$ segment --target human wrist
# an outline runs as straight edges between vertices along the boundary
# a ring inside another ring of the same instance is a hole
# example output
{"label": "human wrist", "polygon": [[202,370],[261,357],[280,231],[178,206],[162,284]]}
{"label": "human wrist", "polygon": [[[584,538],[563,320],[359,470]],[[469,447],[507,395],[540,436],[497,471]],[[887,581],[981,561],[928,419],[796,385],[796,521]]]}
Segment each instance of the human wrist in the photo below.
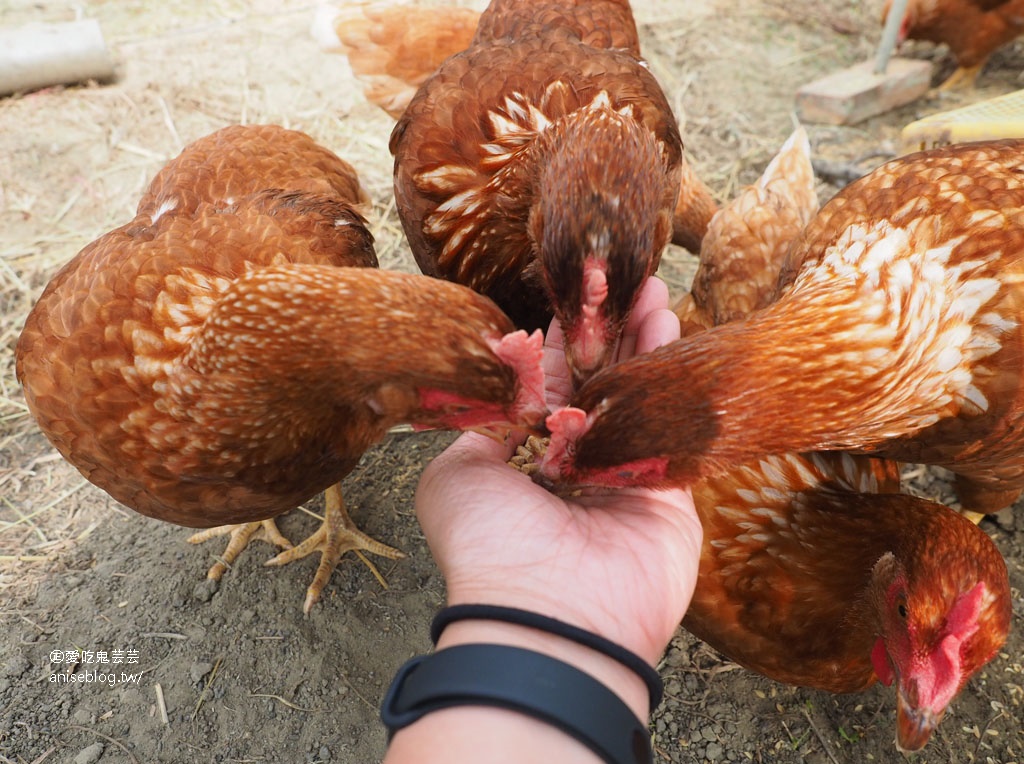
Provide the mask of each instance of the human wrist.
{"label": "human wrist", "polygon": [[639,675],[608,655],[561,636],[518,624],[484,619],[468,619],[449,624],[444,630],[437,643],[438,650],[465,644],[496,644],[527,649],[561,661],[594,678],[619,697],[640,720],[647,720],[651,711],[647,686]]}
{"label": "human wrist", "polygon": [[[641,622],[589,598],[583,593],[558,591],[559,587],[546,580],[529,581],[525,587],[518,581],[511,585],[507,579],[497,583],[480,580],[479,575],[475,581],[459,581],[448,578],[448,608],[483,603],[503,607],[520,609],[557,619],[602,637],[637,655],[650,665],[655,666],[667,648],[682,617],[674,621],[671,627],[655,626],[656,620],[651,619]],[[545,595],[549,590],[553,596]]]}
{"label": "human wrist", "polygon": [[[442,731],[475,718],[481,723],[459,735],[479,739],[482,723],[486,717],[494,736],[484,738],[496,747],[487,760],[511,764],[550,759],[567,762],[594,761],[591,755],[580,759],[584,747],[606,764],[650,764],[653,759],[649,729],[620,697],[595,677],[558,658],[528,648],[491,642],[449,645],[433,653],[412,658],[400,668],[382,702],[381,719],[390,731],[389,739],[410,751],[411,740],[444,739]],[[466,749],[464,744],[454,740],[443,743],[448,754]],[[470,709],[496,710],[501,713],[474,714]],[[476,760],[456,756],[439,761]],[[551,746],[550,755],[543,755],[544,746]],[[423,758],[408,760],[431,764]]]}
{"label": "human wrist", "polygon": [[477,762],[484,760],[493,764],[519,764],[523,762],[556,761],[566,764],[603,764],[601,757],[579,740],[549,723],[511,709],[480,705],[459,705],[428,714],[414,724],[398,731],[390,740],[384,764],[453,764],[457,762]]}

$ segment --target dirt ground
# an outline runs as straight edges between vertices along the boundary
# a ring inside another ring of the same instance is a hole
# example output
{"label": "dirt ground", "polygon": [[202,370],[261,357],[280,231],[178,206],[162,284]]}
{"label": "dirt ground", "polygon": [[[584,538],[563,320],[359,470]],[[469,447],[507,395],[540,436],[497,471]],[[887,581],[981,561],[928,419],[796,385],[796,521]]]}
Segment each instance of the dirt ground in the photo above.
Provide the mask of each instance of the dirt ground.
{"label": "dirt ground", "polygon": [[[13,374],[13,349],[26,313],[52,273],[91,239],[131,218],[139,194],[159,167],[190,141],[232,122],[273,122],[304,130],[356,165],[375,203],[371,221],[383,266],[413,270],[391,199],[390,118],[365,102],[342,59],[318,51],[307,34],[314,7],[298,0],[104,1],[0,0],[0,25],[69,20],[80,13],[100,21],[118,65],[118,80],[109,84],[53,89],[0,100],[0,762],[365,762],[379,760],[386,742],[376,714],[383,691],[401,662],[428,649],[427,622],[444,600],[443,586],[412,514],[412,495],[423,465],[452,439],[446,434],[397,434],[370,452],[345,484],[346,500],[364,530],[409,554],[403,561],[378,561],[386,588],[354,557],[345,560],[328,585],[323,602],[306,618],[300,606],[316,562],[310,558],[278,570],[261,566],[273,552],[257,543],[215,587],[203,579],[221,545],[187,545],[188,531],[137,516],[88,484],[50,448],[29,417]],[[872,56],[878,37],[876,6],[847,0],[634,0],[645,52],[679,113],[691,161],[722,200],[755,178],[793,127],[793,94],[804,82]],[[884,688],[846,697],[782,686],[737,668],[681,631],[662,663],[668,696],[652,722],[659,760],[677,762],[894,762],[894,695]],[[1002,653],[965,690],[917,762],[1024,762],[1024,637],[1021,633],[1024,581],[1024,524],[1019,518],[984,525],[1006,555],[1014,588],[1015,630]],[[1021,87],[1024,43],[996,55],[975,93],[942,103],[927,99],[854,127],[809,126],[816,158],[867,170],[895,151],[900,128],[919,116]],[[113,673],[113,680],[58,685],[70,649],[123,658],[123,663],[81,663],[78,672]],[[681,293],[692,273],[694,258],[673,248],[661,273]],[[292,539],[302,538],[316,526],[314,518],[298,512],[284,518],[281,529]],[[951,71],[943,51],[919,44],[907,53],[936,61],[937,78]],[[929,471],[917,480],[917,488],[952,501],[948,485]],[[822,181],[823,201],[838,188]]]}

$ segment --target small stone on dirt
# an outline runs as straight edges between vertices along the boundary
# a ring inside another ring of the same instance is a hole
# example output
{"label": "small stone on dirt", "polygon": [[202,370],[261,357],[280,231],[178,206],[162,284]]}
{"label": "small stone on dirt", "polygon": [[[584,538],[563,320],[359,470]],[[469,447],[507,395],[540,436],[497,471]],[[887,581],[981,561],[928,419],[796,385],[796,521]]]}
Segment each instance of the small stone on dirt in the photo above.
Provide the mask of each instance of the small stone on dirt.
{"label": "small stone on dirt", "polygon": [[194,662],[189,669],[189,674],[193,684],[198,685],[205,676],[211,672],[213,668],[213,664],[206,662]]}
{"label": "small stone on dirt", "polygon": [[210,579],[206,579],[194,586],[193,593],[193,597],[198,600],[205,603],[211,601],[213,594],[219,589],[219,582]]}
{"label": "small stone on dirt", "polygon": [[1014,506],[1009,506],[993,514],[993,519],[998,526],[1005,531],[1014,531],[1016,520],[1014,514]]}
{"label": "small stone on dirt", "polygon": [[93,723],[93,714],[88,709],[80,708],[73,713],[72,718],[77,724],[84,725],[88,725]]}
{"label": "small stone on dirt", "polygon": [[78,754],[73,760],[74,764],[93,764],[98,761],[102,757],[104,750],[104,745],[98,742],[82,750]]}
{"label": "small stone on dirt", "polygon": [[32,667],[30,662],[23,654],[15,654],[8,659],[3,667],[3,675],[10,677],[19,677],[28,671]]}

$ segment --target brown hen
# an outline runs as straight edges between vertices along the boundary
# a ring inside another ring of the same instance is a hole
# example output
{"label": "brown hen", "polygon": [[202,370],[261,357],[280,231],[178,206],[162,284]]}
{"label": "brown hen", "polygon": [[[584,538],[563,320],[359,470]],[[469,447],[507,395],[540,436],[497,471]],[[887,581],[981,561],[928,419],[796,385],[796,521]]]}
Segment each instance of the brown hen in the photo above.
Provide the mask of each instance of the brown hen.
{"label": "brown hen", "polygon": [[1010,624],[1011,598],[1007,569],[997,548],[983,531],[944,505],[900,493],[897,464],[838,452],[761,458],[694,485],[693,494],[704,532],[698,583],[683,626],[737,663],[778,681],[836,692],[864,691],[878,679],[897,688],[897,743],[906,752],[922,748],[958,691],[1005,643]]}
{"label": "brown hen", "polygon": [[391,3],[347,3],[339,8],[323,4],[318,10],[312,30],[324,50],[344,53],[354,74],[361,83],[367,100],[379,106],[397,121],[422,83],[437,70],[446,58],[467,48],[475,35],[480,13],[470,8],[398,5]]}
{"label": "brown hen", "polygon": [[691,289],[675,309],[687,334],[741,318],[765,306],[774,299],[779,273],[789,247],[817,212],[818,201],[807,133],[802,127],[795,130],[766,168],[757,182],[747,187],[717,212],[710,223],[701,248],[700,259]]}
{"label": "brown hen", "polygon": [[[230,204],[268,189],[279,189],[334,198],[359,208],[368,204],[369,200],[353,167],[300,131],[288,130],[275,125],[231,125],[192,142],[172,161],[165,165],[152,180],[139,203],[136,214],[156,218],[165,212],[173,210],[181,214],[192,214],[201,203]],[[372,239],[365,244],[343,247],[337,256],[350,258],[343,264],[376,267],[377,261],[372,249]],[[358,239],[365,239],[365,234],[359,234]]]}
{"label": "brown hen", "polygon": [[[327,5],[314,20],[313,32],[325,50],[344,52],[368,99],[398,120],[418,89],[439,68],[445,59],[469,48],[481,14],[470,9],[448,6],[409,6],[384,3],[362,3],[335,9]],[[582,3],[550,2],[531,5],[524,14],[522,0],[492,4],[475,39],[482,40],[510,39],[528,34],[543,34],[548,28],[569,26],[589,46],[627,49],[639,58],[639,42],[629,5],[621,0]],[[700,249],[701,237],[718,207],[710,191],[684,158],[678,199],[673,217],[673,243],[696,252]]]}
{"label": "brown hen", "polygon": [[[837,692],[861,691],[878,679],[897,685],[897,743],[904,752],[922,748],[960,688],[995,654],[1008,635],[1011,596],[1005,563],[988,536],[943,505],[901,494],[898,463],[834,452],[764,457],[693,485],[693,496],[704,532],[698,583],[683,626],[735,661],[775,680]],[[818,207],[806,136],[798,129],[757,182],[724,207],[711,222],[688,312],[693,332],[745,317],[772,300],[785,252]]]}
{"label": "brown hen", "polygon": [[1024,330],[1021,326],[1024,264],[1024,141],[1005,141],[953,146],[896,159],[849,186],[823,207],[792,248],[781,278],[781,298],[751,316],[694,335],[599,373],[575,395],[571,406],[547,419],[554,436],[543,469],[548,478],[572,483],[684,485],[764,454],[835,449],[872,451],[901,461],[940,465],[954,471],[963,505],[982,514],[1011,504],[1024,486],[1024,388],[1021,383]]}
{"label": "brown hen", "polygon": [[[1017,38],[1024,30],[1024,0],[908,0],[899,35],[900,40],[911,39],[922,40],[947,45],[956,61],[957,69],[938,89],[947,90],[958,87],[972,87],[979,73],[991,55],[999,48]],[[890,11],[892,0],[886,0],[882,18],[884,24]]]}
{"label": "brown hen", "polygon": [[30,314],[17,347],[17,370],[32,414],[55,447],[90,480],[124,504],[151,517],[197,528],[244,522],[233,534],[226,562],[259,530],[285,547],[291,546],[268,520],[329,489],[325,525],[306,542],[270,561],[278,564],[318,550],[323,557],[306,599],[306,611],[314,604],[341,554],[351,548],[396,555],[355,528],[344,509],[337,483],[354,468],[363,451],[399,422],[451,427],[528,425],[543,414],[539,337],[527,338],[489,301],[464,288],[416,276],[376,271],[372,238],[352,204],[362,197],[353,168],[300,133],[265,126],[228,128],[198,141],[157,175],[134,220],[88,245],[53,278]]}
{"label": "brown hen", "polygon": [[[678,128],[663,93],[640,59],[636,30],[628,3],[614,0],[586,3],[497,0],[484,12],[471,48],[447,59],[421,88],[392,133],[397,207],[414,254],[423,272],[462,283],[493,298],[522,329],[545,328],[554,312],[561,318],[573,375],[580,381],[607,362],[642,281],[654,272],[669,237],[684,238],[691,247],[699,244],[714,204],[702,183],[691,195],[708,202],[705,210],[695,201],[678,215],[676,210],[684,164]],[[674,233],[674,219],[686,222]]]}

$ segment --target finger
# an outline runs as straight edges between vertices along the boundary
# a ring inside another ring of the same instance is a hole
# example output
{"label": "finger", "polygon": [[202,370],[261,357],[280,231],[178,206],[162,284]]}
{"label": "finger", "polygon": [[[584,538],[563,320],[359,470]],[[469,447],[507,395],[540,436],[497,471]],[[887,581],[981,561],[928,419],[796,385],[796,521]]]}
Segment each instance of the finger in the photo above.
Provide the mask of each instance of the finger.
{"label": "finger", "polygon": [[550,408],[558,408],[565,405],[568,401],[573,389],[571,374],[564,353],[564,336],[558,318],[552,320],[546,335],[542,363],[545,376],[545,384],[546,402]]}
{"label": "finger", "polygon": [[649,313],[638,331],[635,350],[637,354],[649,352],[660,346],[668,344],[680,338],[680,322],[675,313],[665,307]]}
{"label": "finger", "polygon": [[646,280],[638,293],[636,302],[625,325],[616,356],[616,360],[625,360],[639,352],[637,344],[647,318],[653,311],[667,309],[669,297],[668,289],[665,283],[660,278],[652,276]]}
{"label": "finger", "polygon": [[638,295],[634,310],[641,321],[645,315],[653,310],[669,307],[669,289],[663,280],[656,276],[651,276],[644,282]]}
{"label": "finger", "polygon": [[[457,497],[480,492],[482,484],[498,487],[493,489],[499,503],[507,481],[513,481],[516,477],[526,480],[528,485],[533,485],[529,478],[511,467],[507,463],[514,453],[516,440],[510,438],[503,444],[478,433],[469,432],[463,434],[428,464],[417,484],[414,504],[416,514],[429,541],[433,544],[432,536],[454,511],[452,503]],[[470,512],[475,511],[471,503],[460,508]],[[519,492],[523,486],[514,486],[506,490]]]}
{"label": "finger", "polygon": [[518,445],[526,438],[519,433],[512,433],[501,442],[482,434],[474,432],[466,432],[461,435],[433,461],[440,462],[443,467],[447,467],[449,462],[462,464],[469,460],[476,461],[480,460],[506,463],[514,454]]}

